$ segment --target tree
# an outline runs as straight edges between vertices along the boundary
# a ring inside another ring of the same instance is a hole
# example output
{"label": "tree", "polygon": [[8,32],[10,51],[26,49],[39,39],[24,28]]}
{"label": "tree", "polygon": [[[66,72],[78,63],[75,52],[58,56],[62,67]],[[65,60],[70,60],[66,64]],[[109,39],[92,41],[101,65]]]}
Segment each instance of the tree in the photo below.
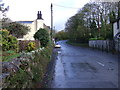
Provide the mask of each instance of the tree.
{"label": "tree", "polygon": [[111,22],[113,22],[118,16],[119,18],[119,10],[120,12],[119,7],[120,7],[119,3],[113,2],[98,2],[100,3],[95,2],[93,3],[88,3],[75,14],[75,15],[68,19],[67,23],[66,24],[65,29],[69,36],[69,40],[79,42],[85,41],[85,43],[88,39],[89,41],[90,35],[92,35],[91,37],[95,38],[98,37],[98,38],[101,37],[105,39],[111,39],[112,37],[112,26]]}
{"label": "tree", "polygon": [[40,28],[34,35],[35,40],[39,40],[41,44],[41,47],[46,47],[48,45],[49,39],[49,34],[47,30],[45,29]]}
{"label": "tree", "polygon": [[1,0],[0,3],[1,1],[0,6],[0,17],[3,17],[1,18],[0,19],[3,19],[3,21],[5,17],[6,19],[6,13],[9,9],[9,6],[5,7],[5,5]]}
{"label": "tree", "polygon": [[66,32],[64,30],[57,32],[55,35],[55,40],[64,40],[68,39],[68,37],[67,32]]}
{"label": "tree", "polygon": [[[65,29],[68,34],[69,39],[72,41],[76,41],[77,37],[77,33],[78,34],[76,31],[78,27],[80,21],[77,14],[76,15],[71,17],[71,19],[70,17],[68,21],[67,21]],[[71,36],[72,36],[72,37],[71,38]]]}
{"label": "tree", "polygon": [[0,19],[1,21],[0,22],[2,22],[2,27],[0,27],[0,29],[2,28],[5,29],[6,29],[11,32],[9,33],[18,38],[20,37],[24,37],[22,36],[25,35],[29,32],[27,31],[31,31],[30,30],[28,27],[15,22],[12,22],[12,20],[8,18],[7,19],[6,13],[9,9],[9,6],[5,7],[4,4],[5,3],[0,4],[0,17],[3,17],[1,18]]}
{"label": "tree", "polygon": [[28,26],[25,26],[19,23],[14,22],[8,23],[9,22],[4,22],[2,26],[4,26],[1,28],[6,29],[11,32],[9,33],[18,38],[22,38],[24,34],[25,36],[30,30]]}
{"label": "tree", "polygon": [[93,38],[98,36],[97,27],[95,20],[94,20],[90,23],[91,35]]}
{"label": "tree", "polygon": [[111,12],[107,15],[109,15],[109,19],[110,23],[114,23],[112,22],[116,20],[116,16],[114,11]]}

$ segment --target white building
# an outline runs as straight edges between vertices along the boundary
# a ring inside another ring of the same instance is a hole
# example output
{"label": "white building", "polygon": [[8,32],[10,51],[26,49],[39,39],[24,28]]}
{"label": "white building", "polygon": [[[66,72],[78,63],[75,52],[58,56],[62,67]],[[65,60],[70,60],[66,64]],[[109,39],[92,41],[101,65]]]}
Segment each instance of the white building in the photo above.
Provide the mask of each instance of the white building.
{"label": "white building", "polygon": [[120,32],[120,18],[119,18],[113,22],[113,34],[115,38],[117,34],[118,35]]}
{"label": "white building", "polygon": [[34,40],[34,36],[33,38],[34,35],[37,31],[38,30],[41,28],[45,28],[49,30],[50,28],[44,24],[44,21],[42,17],[41,11],[38,11],[37,18],[36,20],[31,21],[27,20],[29,21],[16,21],[19,23],[29,27],[30,28],[30,32],[29,30],[28,34],[24,35],[23,38],[19,38],[18,40]]}

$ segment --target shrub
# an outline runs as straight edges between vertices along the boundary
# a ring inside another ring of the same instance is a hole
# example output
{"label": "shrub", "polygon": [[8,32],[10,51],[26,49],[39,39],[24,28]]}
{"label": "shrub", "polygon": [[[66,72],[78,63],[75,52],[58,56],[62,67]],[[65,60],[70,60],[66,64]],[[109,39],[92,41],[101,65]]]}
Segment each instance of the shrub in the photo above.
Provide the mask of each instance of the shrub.
{"label": "shrub", "polygon": [[104,38],[102,37],[98,37],[97,41],[98,40],[104,40]]}
{"label": "shrub", "polygon": [[9,23],[3,23],[2,28],[6,29],[11,32],[9,33],[13,35],[18,38],[24,37],[22,36],[25,35],[30,31],[30,28],[27,26],[23,25],[19,23],[13,22]]}
{"label": "shrub", "polygon": [[9,85],[10,84],[7,88],[14,88],[12,87],[21,88],[25,88],[23,87],[26,83],[26,81],[28,81],[30,77],[27,73],[28,72],[23,71],[25,70],[20,69],[14,76],[10,77],[8,81],[9,81]]}
{"label": "shrub", "polygon": [[104,40],[104,38],[103,37],[100,37],[96,38],[91,38],[88,40]]}
{"label": "shrub", "polygon": [[67,31],[66,33],[63,29],[62,31],[60,31],[57,33],[56,33],[54,37],[55,37],[55,40],[67,40],[68,38],[68,36]]}
{"label": "shrub", "polygon": [[11,35],[8,36],[8,40],[10,47],[9,45],[10,49],[14,49],[18,50],[18,42],[17,38]]}
{"label": "shrub", "polygon": [[11,35],[9,35],[9,31],[5,30],[7,29],[2,29],[1,31],[0,29],[0,33],[2,36],[2,43],[1,44],[3,52],[4,51],[9,50],[13,50],[18,51],[18,42],[17,38]]}
{"label": "shrub", "polygon": [[35,40],[39,40],[41,44],[41,47],[46,47],[48,45],[49,39],[49,34],[47,30],[46,29],[42,29],[42,28],[38,30],[34,35]]}
{"label": "shrub", "polygon": [[[20,63],[19,69],[15,74],[8,76],[2,84],[3,84],[3,89],[4,87],[7,88],[34,88],[38,87],[44,88],[47,83],[48,85],[48,82],[44,81],[45,76],[47,75],[46,73],[48,64],[50,63],[52,52],[52,47],[53,49],[52,45],[47,44],[49,45],[48,46],[44,48],[44,49],[34,53],[29,54],[23,53],[22,53],[20,58],[17,58],[17,60],[20,60],[21,64]],[[9,53],[13,53],[13,51],[8,51]],[[32,57],[34,58],[31,58]],[[39,83],[39,86],[38,85]]]}
{"label": "shrub", "polygon": [[36,47],[34,46],[36,46],[35,43],[36,42],[29,42],[27,48],[28,53],[29,52],[36,49]]}
{"label": "shrub", "polygon": [[88,40],[97,40],[97,38],[91,38]]}
{"label": "shrub", "polygon": [[16,53],[14,51],[10,50],[8,51],[5,52],[7,53],[12,54]]}
{"label": "shrub", "polygon": [[5,37],[9,35],[9,31],[5,29],[1,29],[0,32],[0,34],[3,36],[1,37]]}
{"label": "shrub", "polygon": [[0,47],[2,47],[2,35],[0,33]]}

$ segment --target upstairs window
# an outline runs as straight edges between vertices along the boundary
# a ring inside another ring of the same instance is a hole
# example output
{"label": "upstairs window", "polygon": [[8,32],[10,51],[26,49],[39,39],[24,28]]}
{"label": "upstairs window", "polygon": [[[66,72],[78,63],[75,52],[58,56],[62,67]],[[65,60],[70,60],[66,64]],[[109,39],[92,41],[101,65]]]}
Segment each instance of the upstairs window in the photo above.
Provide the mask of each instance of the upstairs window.
{"label": "upstairs window", "polygon": [[120,39],[120,34],[118,34],[117,39]]}

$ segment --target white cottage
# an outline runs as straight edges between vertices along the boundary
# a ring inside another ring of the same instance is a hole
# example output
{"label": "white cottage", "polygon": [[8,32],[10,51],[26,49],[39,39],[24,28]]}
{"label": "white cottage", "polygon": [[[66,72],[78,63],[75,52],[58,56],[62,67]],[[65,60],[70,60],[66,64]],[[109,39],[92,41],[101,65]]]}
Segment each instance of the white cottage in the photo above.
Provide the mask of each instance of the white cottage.
{"label": "white cottage", "polygon": [[120,18],[119,18],[113,22],[113,33],[114,37],[115,37],[119,36],[120,30]]}
{"label": "white cottage", "polygon": [[36,20],[32,21],[16,21],[19,23],[29,27],[30,28],[30,32],[29,30],[28,34],[24,35],[23,38],[19,38],[18,40],[34,40],[34,36],[33,38],[34,35],[37,31],[38,30],[41,28],[45,28],[46,24],[45,26],[44,21],[42,17],[41,11],[38,11],[37,18]]}

